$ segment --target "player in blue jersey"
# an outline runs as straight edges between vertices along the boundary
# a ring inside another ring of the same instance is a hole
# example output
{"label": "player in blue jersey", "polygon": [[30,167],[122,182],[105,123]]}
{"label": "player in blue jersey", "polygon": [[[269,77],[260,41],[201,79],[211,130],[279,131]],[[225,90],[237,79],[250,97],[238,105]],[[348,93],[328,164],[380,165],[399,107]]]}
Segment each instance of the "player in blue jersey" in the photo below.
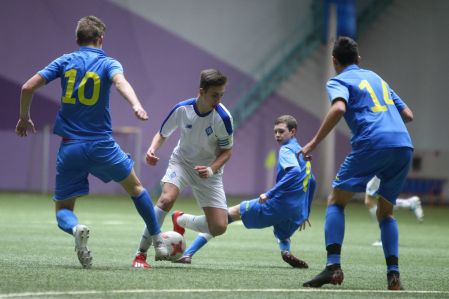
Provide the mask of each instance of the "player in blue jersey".
{"label": "player in blue jersey", "polygon": [[327,253],[327,267],[313,279],[304,283],[304,287],[320,287],[325,284],[341,284],[344,278],[340,261],[340,255],[343,242],[345,227],[344,208],[356,192],[364,192],[368,181],[377,176],[381,181],[377,192],[379,196],[377,213],[387,268],[388,290],[402,290],[398,261],[398,227],[393,215],[393,208],[409,171],[413,150],[411,139],[399,112],[395,107],[395,101],[401,101],[385,81],[374,72],[359,68],[358,64],[360,59],[356,42],[347,37],[338,37],[333,48],[333,62],[337,75],[328,81],[327,90],[331,104],[329,111],[315,136],[301,151],[304,156],[310,158],[309,154],[327,135],[344,116],[353,136],[351,140],[352,150],[341,166],[332,184],[333,188],[328,198],[325,225],[325,241]]}
{"label": "player in blue jersey", "polygon": [[59,228],[75,237],[75,248],[79,261],[85,269],[92,266],[92,257],[87,245],[89,230],[87,226],[79,223],[74,211],[76,199],[89,193],[88,175],[91,174],[106,182],[113,180],[120,183],[132,199],[137,209],[150,231],[155,248],[157,260],[167,259],[168,251],[162,239],[160,229],[154,213],[152,201],[148,192],[142,185],[135,173],[133,167],[134,162],[127,154],[123,152],[112,136],[111,118],[109,112],[109,100],[110,88],[112,84],[132,107],[136,117],[140,120],[147,120],[148,116],[137,97],[132,87],[124,77],[121,64],[116,60],[107,56],[102,48],[106,25],[94,15],[80,18],[77,25],[76,34],[79,50],[59,57],[32,77],[22,86],[20,102],[20,116],[16,128],[17,136],[27,136],[27,130],[36,131],[30,116],[30,105],[35,90],[60,77],[62,86],[61,103],[54,126],[54,133],[62,138],[56,162],[56,183],[54,197],[57,221]]}
{"label": "player in blue jersey", "polygon": [[[290,248],[290,239],[296,230],[304,228],[308,220],[316,183],[311,170],[311,162],[297,156],[301,149],[295,136],[297,132],[297,122],[295,118],[289,115],[283,115],[276,119],[274,127],[274,137],[280,145],[277,166],[276,184],[272,188],[255,199],[245,201],[228,209],[228,223],[241,220],[247,229],[258,229],[272,227],[281,252],[282,259],[293,267],[298,268],[308,268],[307,263],[299,259],[292,254]],[[207,243],[210,238],[207,234],[200,234],[177,262],[190,264],[194,254]],[[187,219],[182,215],[176,219],[175,228],[179,225],[186,226]]]}
{"label": "player in blue jersey", "polygon": [[[181,134],[178,144],[171,155],[166,173],[162,180],[162,193],[154,209],[158,222],[162,226],[166,214],[170,211],[181,191],[187,186],[191,186],[199,207],[203,209],[205,215],[196,218],[193,224],[200,227],[202,231],[214,236],[222,235],[227,227],[227,205],[222,180],[224,164],[230,159],[233,143],[233,128],[231,115],[221,102],[224,95],[227,77],[217,70],[213,69],[202,70],[200,76],[199,93],[197,97],[178,103],[168,114],[161,126],[160,131],[156,133],[148,150],[146,158],[149,165],[155,165],[159,160],[156,153],[165,141],[176,129],[180,129]],[[147,267],[146,254],[149,246],[148,242],[149,232],[145,227],[138,250],[132,263],[133,267]],[[182,228],[177,232],[184,233]]]}

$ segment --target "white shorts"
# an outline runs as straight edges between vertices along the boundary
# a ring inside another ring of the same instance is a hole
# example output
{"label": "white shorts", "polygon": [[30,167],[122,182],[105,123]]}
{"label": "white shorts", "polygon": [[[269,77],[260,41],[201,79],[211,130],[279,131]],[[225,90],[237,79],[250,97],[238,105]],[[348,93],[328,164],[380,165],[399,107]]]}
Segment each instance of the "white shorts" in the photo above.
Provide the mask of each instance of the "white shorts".
{"label": "white shorts", "polygon": [[205,179],[200,177],[197,171],[185,163],[170,159],[168,167],[164,176],[161,181],[163,183],[170,183],[176,185],[181,192],[186,186],[191,186],[193,194],[200,208],[209,207],[227,209],[227,204],[222,179],[222,172],[217,173],[210,177]]}
{"label": "white shorts", "polygon": [[380,185],[380,179],[375,176],[367,183],[366,188],[366,193],[371,196],[374,196],[378,190]]}

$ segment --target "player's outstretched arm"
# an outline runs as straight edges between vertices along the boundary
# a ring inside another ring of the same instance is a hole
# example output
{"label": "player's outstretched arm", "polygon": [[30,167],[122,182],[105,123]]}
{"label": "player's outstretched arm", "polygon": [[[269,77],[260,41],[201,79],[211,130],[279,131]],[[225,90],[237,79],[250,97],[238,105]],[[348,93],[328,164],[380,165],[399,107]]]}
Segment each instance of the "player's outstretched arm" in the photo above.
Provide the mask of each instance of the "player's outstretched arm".
{"label": "player's outstretched arm", "polygon": [[304,146],[300,152],[306,160],[310,160],[310,154],[315,148],[329,133],[337,124],[346,111],[346,104],[343,100],[339,99],[335,99],[333,102],[331,107],[321,125],[318,131],[311,141]]}
{"label": "player's outstretched arm", "polygon": [[152,142],[146,153],[146,160],[148,164],[152,166],[156,165],[160,158],[156,156],[156,152],[159,147],[165,142],[166,138],[161,135],[158,131],[153,138]]}
{"label": "player's outstretched arm", "polygon": [[405,107],[400,113],[402,118],[405,123],[413,121],[414,117],[413,113],[411,109],[407,107]]}
{"label": "player's outstretched arm", "polygon": [[31,120],[30,113],[30,109],[33,95],[36,90],[41,87],[45,85],[45,79],[38,74],[36,74],[28,80],[21,88],[20,103],[20,113],[18,122],[16,126],[16,135],[23,137],[27,136],[27,130],[30,129],[34,133],[36,132],[33,121]]}
{"label": "player's outstretched arm", "polygon": [[141,120],[148,120],[148,114],[142,106],[134,90],[130,84],[125,78],[123,74],[118,73],[111,79],[114,85],[123,98],[125,98],[130,105],[131,105],[134,112],[137,118]]}

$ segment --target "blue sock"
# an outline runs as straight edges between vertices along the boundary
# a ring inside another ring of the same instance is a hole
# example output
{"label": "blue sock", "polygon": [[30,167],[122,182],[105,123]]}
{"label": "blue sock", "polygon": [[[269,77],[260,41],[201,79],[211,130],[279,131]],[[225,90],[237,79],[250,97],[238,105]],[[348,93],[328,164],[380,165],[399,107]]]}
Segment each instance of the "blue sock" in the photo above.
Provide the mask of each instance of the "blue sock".
{"label": "blue sock", "polygon": [[280,248],[281,252],[286,251],[290,252],[290,239],[285,239],[283,240],[277,239],[279,248]]}
{"label": "blue sock", "polygon": [[73,235],[73,229],[77,224],[78,226],[78,220],[76,216],[73,212],[73,211],[66,209],[61,209],[56,212],[56,217],[58,225],[59,228],[65,232],[69,233],[67,234]]}
{"label": "blue sock", "polygon": [[160,227],[156,218],[154,211],[154,207],[150,196],[146,189],[138,196],[136,197],[131,197],[139,214],[140,214],[144,221],[146,225],[148,230],[152,236],[160,233]]}
{"label": "blue sock", "polygon": [[387,266],[387,272],[394,271],[399,272],[398,259],[398,228],[396,220],[392,217],[388,217],[384,219],[379,223],[381,234],[381,238],[383,246],[384,254],[386,260]]}
{"label": "blue sock", "polygon": [[345,223],[344,208],[338,205],[334,204],[328,206],[326,210],[325,233],[325,238],[327,254],[327,265],[336,264],[340,264],[341,248],[343,242],[345,229]]}
{"label": "blue sock", "polygon": [[192,243],[185,251],[183,255],[188,255],[192,256],[205,245],[208,241],[206,238],[200,235],[198,235]]}

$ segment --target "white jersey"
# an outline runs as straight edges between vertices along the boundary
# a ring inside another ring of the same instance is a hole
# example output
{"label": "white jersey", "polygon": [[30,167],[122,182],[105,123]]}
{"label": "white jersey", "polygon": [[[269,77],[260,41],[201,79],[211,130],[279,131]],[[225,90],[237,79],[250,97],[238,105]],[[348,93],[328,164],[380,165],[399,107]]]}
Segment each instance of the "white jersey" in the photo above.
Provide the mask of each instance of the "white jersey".
{"label": "white jersey", "polygon": [[366,193],[371,196],[374,196],[378,190],[380,185],[380,179],[375,176],[367,183],[366,189]]}
{"label": "white jersey", "polygon": [[221,104],[217,105],[215,109],[205,114],[200,114],[195,105],[197,99],[193,98],[179,103],[173,108],[161,126],[160,133],[163,137],[168,137],[179,127],[181,131],[180,139],[172,154],[170,160],[179,160],[184,162],[193,167],[198,165],[205,166],[209,165],[215,160],[220,149],[230,149],[233,145],[233,130],[232,117],[228,110]]}

